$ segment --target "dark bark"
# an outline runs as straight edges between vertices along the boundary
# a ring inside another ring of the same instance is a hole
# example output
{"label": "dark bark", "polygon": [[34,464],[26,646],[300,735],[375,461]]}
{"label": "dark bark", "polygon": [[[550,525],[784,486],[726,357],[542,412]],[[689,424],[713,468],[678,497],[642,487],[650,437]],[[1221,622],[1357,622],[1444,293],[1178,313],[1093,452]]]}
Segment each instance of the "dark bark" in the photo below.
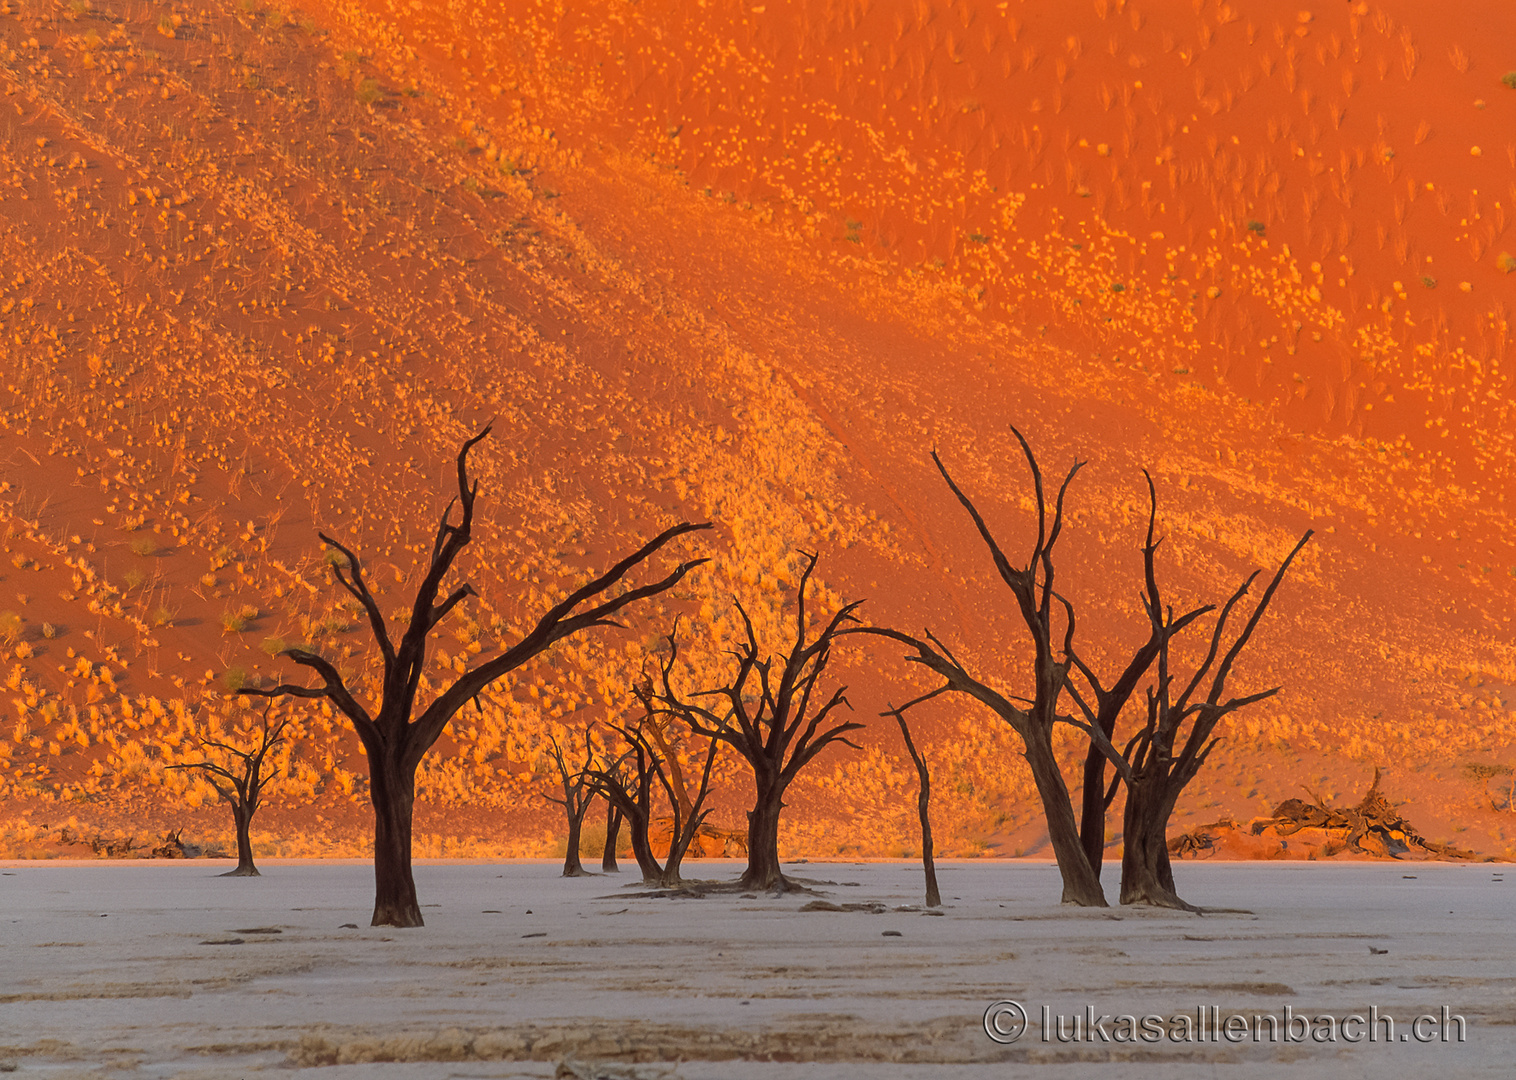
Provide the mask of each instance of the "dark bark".
{"label": "dark bark", "polygon": [[[657,745],[663,749],[661,756],[653,756],[652,761],[672,814],[671,838],[661,880],[666,887],[676,886],[682,882],[681,871],[683,860],[696,839],[701,827],[711,811],[703,808],[710,791],[710,781],[721,743],[714,739],[708,740],[699,789],[692,798],[688,793],[678,770],[677,755],[660,736]],[[656,719],[652,724],[656,731]]]}
{"label": "dark bark", "polygon": [[407,771],[391,760],[376,759],[370,752],[370,794],[375,813],[374,867],[376,894],[371,926],[421,927],[423,922],[412,872],[412,827],[414,800],[414,770]]}
{"label": "dark bark", "polygon": [[1166,825],[1174,805],[1158,785],[1138,783],[1129,793],[1124,813],[1124,838],[1120,894],[1121,904],[1142,904],[1187,910],[1197,910],[1176,894],[1166,837]]}
{"label": "dark bark", "polygon": [[550,735],[552,750],[550,756],[557,768],[563,793],[562,799],[544,794],[545,798],[562,806],[565,812],[568,834],[563,877],[589,876],[582,864],[580,852],[583,819],[592,801],[598,793],[590,767],[594,759],[591,729],[587,727],[584,733],[585,762],[578,770],[571,770],[556,737]]}
{"label": "dark bark", "polygon": [[[1212,608],[1206,606],[1167,620],[1150,620],[1150,634],[1109,689],[1073,647],[1075,619],[1072,605],[1064,601],[1067,623],[1065,650],[1070,664],[1083,678],[1086,687],[1082,693],[1071,680],[1067,691],[1084,716],[1084,726],[1091,738],[1083,767],[1080,827],[1080,840],[1087,860],[1097,877],[1101,873],[1106,837],[1106,815],[1126,771],[1118,764],[1117,775],[1107,787],[1106,767],[1111,754],[1117,724],[1142,679],[1146,676],[1167,641]],[[1144,550],[1144,608],[1150,612],[1163,608],[1156,578],[1155,555],[1161,541],[1156,538],[1156,489],[1150,474],[1144,471],[1151,502]]]}
{"label": "dark bark", "polygon": [[938,696],[939,690],[910,702],[898,709],[891,708],[881,715],[894,716],[899,725],[906,748],[916,768],[918,776],[918,809],[922,838],[922,857],[925,881],[926,907],[941,907],[941,899],[935,870],[934,849],[930,821],[930,772],[924,756],[915,746],[905,716],[906,710],[923,701]]}
{"label": "dark bark", "polygon": [[595,794],[603,796],[626,826],[634,858],[638,865],[644,884],[657,885],[663,877],[663,867],[654,856],[650,836],[654,774],[648,759],[649,749],[634,727],[623,727],[612,724],[611,728],[621,734],[630,749],[613,760],[602,760],[601,767],[587,773]]}
{"label": "dark bark", "polygon": [[748,813],[748,866],[739,880],[739,885],[746,889],[760,890],[783,889],[789,887],[789,883],[782,873],[778,847],[778,828],[784,804],[782,800],[784,789],[770,778],[756,782],[754,806]]}
{"label": "dark bark", "polygon": [[623,816],[614,804],[607,800],[607,817],[604,847],[602,857],[602,873],[620,872],[617,860],[617,848]]}
{"label": "dark bark", "polygon": [[251,816],[243,806],[233,804],[232,809],[236,834],[238,861],[237,868],[220,876],[236,876],[240,877],[261,876],[254,863],[250,836]]}
{"label": "dark bark", "polygon": [[582,865],[580,849],[583,815],[582,811],[568,815],[568,833],[565,863],[562,876],[567,877],[589,876],[589,872]]}
{"label": "dark bark", "polygon": [[[698,791],[690,797],[677,766],[677,747],[672,747],[660,727],[661,710],[657,707],[650,680],[637,685],[633,690],[643,710],[641,721],[634,727],[612,725],[630,746],[626,753],[601,769],[585,772],[595,785],[595,791],[603,795],[628,823],[633,849],[646,883],[662,887],[675,887],[682,883],[681,872],[682,862],[710,811],[702,808],[710,792],[710,781],[720,744],[710,739]],[[650,842],[654,782],[661,788],[672,819],[669,846],[661,866]]]}
{"label": "dark bark", "polygon": [[647,815],[636,811],[630,812],[623,811],[628,827],[630,844],[644,884],[658,885],[662,879],[663,869],[654,855],[649,837],[649,821]]}
{"label": "dark bark", "polygon": [[1278,687],[1238,697],[1227,697],[1226,685],[1234,667],[1271,602],[1292,562],[1314,533],[1308,530],[1284,559],[1239,634],[1223,652],[1229,620],[1259,575],[1251,574],[1221,608],[1212,631],[1208,651],[1187,682],[1180,687],[1171,669],[1172,610],[1165,617],[1155,585],[1151,591],[1150,618],[1165,629],[1158,652],[1156,684],[1147,689],[1146,723],[1129,744],[1125,756],[1128,766],[1121,901],[1197,911],[1176,894],[1167,844],[1167,824],[1180,796],[1220,740],[1213,734],[1219,722],[1234,711],[1276,695]]}
{"label": "dark bark", "polygon": [[[1164,832],[1179,794],[1216,744],[1211,733],[1222,717],[1275,691],[1224,700],[1225,680],[1293,559],[1312,534],[1308,531],[1282,564],[1242,633],[1217,663],[1227,619],[1254,579],[1250,576],[1219,614],[1208,657],[1175,700],[1168,659],[1171,641],[1182,630],[1215,608],[1207,605],[1178,616],[1163,605],[1154,570],[1156,491],[1149,475],[1150,512],[1144,554],[1145,577],[1143,603],[1149,617],[1150,634],[1109,689],[1076,651],[1074,605],[1054,591],[1053,550],[1061,528],[1065,493],[1082,464],[1076,462],[1060,487],[1052,520],[1048,523],[1040,469],[1026,440],[1013,427],[1031,471],[1038,514],[1037,539],[1024,569],[1015,568],[1002,552],[981,515],[933,453],[939,471],[974,522],[998,572],[1014,596],[1033,643],[1032,697],[1009,700],[969,672],[929,630],[922,639],[883,627],[858,629],[902,642],[915,652],[907,658],[945,679],[930,696],[950,690],[967,694],[989,707],[1018,733],[1043,806],[1051,844],[1063,879],[1065,902],[1104,907],[1105,899],[1099,881],[1105,843],[1105,816],[1121,782],[1127,786],[1122,898],[1185,907],[1175,894]],[[1081,813],[1078,820],[1052,745],[1052,732],[1057,722],[1075,725],[1091,739],[1082,770]],[[1149,687],[1147,725],[1119,751],[1113,741],[1120,715],[1156,662],[1156,688]],[[1052,601],[1056,599],[1065,616],[1060,659],[1055,656]],[[1058,712],[1064,694],[1076,705],[1082,719]],[[1208,677],[1211,686],[1203,699],[1194,697]],[[1176,749],[1176,736],[1187,723],[1190,731]],[[1116,777],[1106,785],[1106,763],[1113,765]],[[1069,676],[1073,671],[1083,679],[1083,691]]]}
{"label": "dark bark", "polygon": [[[429,566],[412,602],[409,620],[398,644],[391,637],[387,620],[366,581],[361,560],[354,551],[323,533],[322,542],[338,556],[329,563],[335,582],[358,602],[366,614],[383,666],[378,707],[374,712],[358,701],[334,663],[316,653],[292,648],[280,654],[317,674],[322,685],[309,687],[285,683],[270,689],[245,688],[242,695],[327,699],[349,720],[368,752],[375,821],[376,925],[421,926],[409,860],[415,772],[457,713],[499,679],[551,648],[556,642],[589,629],[618,626],[615,617],[620,611],[672,588],[705,559],[684,562],[664,578],[605,598],[626,576],[675,539],[710,525],[677,524],[552,606],[525,635],[513,645],[463,673],[418,712],[417,693],[426,666],[430,633],[460,604],[477,593],[465,582],[442,595],[443,582],[471,538],[478,484],[468,474],[468,453],[491,432],[489,427],[463,444],[456,460],[458,494],[447,507],[436,530]],[[452,522],[454,504],[460,509],[458,524]]]}
{"label": "dark bark", "polygon": [[1039,737],[1032,740],[1026,745],[1026,756],[1042,805],[1052,848],[1062,877],[1062,902],[1085,906],[1107,906],[1098,872],[1087,859],[1080,837],[1069,794],[1050,742]]}
{"label": "dark bark", "polygon": [[[812,641],[807,620],[806,594],[818,557],[804,552],[807,562],[797,589],[794,639],[788,654],[761,658],[752,622],[739,601],[735,604],[745,626],[745,638],[731,652],[736,664],[726,684],[683,699],[674,691],[670,676],[678,653],[675,638],[671,633],[668,659],[663,666],[659,705],[701,736],[731,746],[745,759],[754,774],[754,805],[749,814],[748,868],[739,881],[750,888],[791,888],[780,869],[777,836],[784,795],[793,780],[823,749],[835,743],[858,749],[845,735],[864,726],[855,722],[830,723],[831,712],[849,704],[842,686],[823,699],[817,689],[830,659],[832,646],[846,625],[856,622],[857,602],[845,605],[831,617]],[[708,707],[693,699],[716,698],[720,707]]]}
{"label": "dark bark", "polygon": [[1075,461],[1058,490],[1051,521],[1048,516],[1041,469],[1024,437],[1013,427],[1033,479],[1038,534],[1023,569],[1012,565],[972,501],[959,487],[935,452],[931,455],[942,477],[973,522],[992,559],[996,572],[1011,593],[1032,645],[1032,696],[1009,699],[982,679],[970,673],[947,646],[927,630],[921,638],[884,628],[861,628],[854,632],[875,634],[906,644],[915,654],[906,658],[939,675],[944,681],[936,692],[961,692],[986,705],[1019,736],[1043,806],[1051,844],[1063,881],[1063,901],[1084,906],[1107,906],[1097,872],[1084,848],[1068,790],[1052,746],[1054,725],[1067,719],[1057,710],[1067,687],[1071,662],[1068,635],[1063,640],[1063,659],[1057,656],[1053,604],[1067,605],[1054,590],[1054,551],[1063,528],[1065,494],[1084,463]]}

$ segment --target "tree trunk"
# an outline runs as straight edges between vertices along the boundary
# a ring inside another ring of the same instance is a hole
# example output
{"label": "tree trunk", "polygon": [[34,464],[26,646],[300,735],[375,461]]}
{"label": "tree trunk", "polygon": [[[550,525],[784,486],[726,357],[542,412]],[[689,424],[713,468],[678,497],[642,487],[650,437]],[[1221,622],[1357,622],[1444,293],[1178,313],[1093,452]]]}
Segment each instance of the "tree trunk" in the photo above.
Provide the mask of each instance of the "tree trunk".
{"label": "tree trunk", "polygon": [[933,841],[929,817],[930,785],[929,775],[924,762],[918,762],[919,784],[918,807],[922,836],[922,857],[925,877],[926,897],[926,906],[931,907],[941,906],[941,899],[935,870]]}
{"label": "tree trunk", "polygon": [[1062,902],[1083,906],[1108,907],[1099,879],[1085,855],[1069,795],[1050,743],[1035,737],[1025,742],[1025,755],[1034,778],[1043,806],[1051,843],[1063,882]]}
{"label": "tree trunk", "polygon": [[568,877],[590,876],[581,863],[580,847],[584,810],[582,806],[578,813],[571,812],[567,815],[569,831],[563,872],[561,876]]}
{"label": "tree trunk", "polygon": [[670,850],[664,864],[663,870],[660,876],[660,886],[673,888],[682,885],[681,868],[685,849],[680,846],[680,837],[674,836],[671,840]]}
{"label": "tree trunk", "polygon": [[1129,785],[1124,820],[1123,850],[1120,900],[1121,904],[1143,904],[1192,911],[1199,910],[1178,897],[1175,891],[1166,834],[1172,803],[1160,785],[1140,779]]}
{"label": "tree trunk", "polygon": [[739,880],[739,886],[751,889],[783,889],[789,886],[780,869],[777,835],[780,815],[784,804],[782,800],[783,788],[773,784],[759,784],[754,809],[748,812],[748,868]]}
{"label": "tree trunk", "polygon": [[[1080,825],[1080,841],[1087,861],[1098,880],[1102,868],[1106,834],[1105,778],[1107,761],[1103,752],[1093,744],[1089,748],[1083,769],[1082,784],[1082,803]],[[1108,738],[1111,732],[1105,732]]]}
{"label": "tree trunk", "polygon": [[407,773],[399,762],[391,759],[389,754],[377,754],[369,752],[371,800],[375,811],[374,865],[376,886],[376,900],[371,926],[418,927],[423,925],[412,874],[411,851],[414,796],[414,771]]}
{"label": "tree trunk", "polygon": [[238,866],[233,870],[221,875],[242,877],[261,876],[254,863],[250,837],[251,815],[244,806],[234,804],[232,807],[236,831],[238,855]]}
{"label": "tree trunk", "polygon": [[607,873],[619,872],[617,861],[617,844],[623,816],[614,804],[608,802],[606,832],[602,861],[602,872]]}
{"label": "tree trunk", "polygon": [[646,818],[639,815],[635,817],[628,816],[626,820],[629,828],[631,846],[645,884],[657,886],[660,882],[662,877],[662,868],[653,855],[648,834],[649,824]]}

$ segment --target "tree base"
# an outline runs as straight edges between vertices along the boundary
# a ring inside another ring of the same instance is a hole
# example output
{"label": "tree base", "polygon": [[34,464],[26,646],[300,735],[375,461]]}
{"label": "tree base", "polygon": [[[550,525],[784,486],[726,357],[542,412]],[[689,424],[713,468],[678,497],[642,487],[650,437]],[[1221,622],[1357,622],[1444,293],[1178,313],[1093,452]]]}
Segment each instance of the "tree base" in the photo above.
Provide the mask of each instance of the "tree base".
{"label": "tree base", "polygon": [[1183,900],[1171,890],[1154,881],[1123,882],[1120,898],[1121,905],[1143,905],[1184,911],[1196,914],[1205,914],[1202,909]]}
{"label": "tree base", "polygon": [[1066,883],[1062,894],[1061,903],[1083,907],[1106,908],[1109,904],[1102,890],[1097,886],[1092,890],[1079,887],[1073,883]]}
{"label": "tree base", "polygon": [[376,907],[370,925],[375,927],[384,926],[399,928],[413,928],[425,926],[419,908],[380,904]]}

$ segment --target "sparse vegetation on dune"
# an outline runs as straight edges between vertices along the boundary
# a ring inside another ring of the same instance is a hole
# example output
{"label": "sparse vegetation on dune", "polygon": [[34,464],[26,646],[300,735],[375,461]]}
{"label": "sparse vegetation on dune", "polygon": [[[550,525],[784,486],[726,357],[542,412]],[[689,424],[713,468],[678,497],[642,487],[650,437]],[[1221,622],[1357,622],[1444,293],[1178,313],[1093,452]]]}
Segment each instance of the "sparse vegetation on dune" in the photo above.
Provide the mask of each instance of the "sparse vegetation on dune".
{"label": "sparse vegetation on dune", "polygon": [[[955,625],[985,640],[1017,640],[984,595],[991,582],[915,450],[938,444],[977,491],[1014,490],[1012,419],[1053,452],[1098,458],[1066,580],[1089,596],[1129,578],[1144,508],[1128,494],[1139,461],[1163,482],[1177,598],[1218,595],[1253,565],[1277,565],[1307,521],[1321,531],[1290,572],[1309,588],[1291,633],[1258,649],[1258,679],[1282,695],[1235,721],[1176,811],[1176,827],[1255,814],[1306,782],[1342,797],[1377,763],[1425,830],[1468,825],[1490,853],[1511,852],[1516,832],[1463,765],[1510,766],[1516,584],[1508,379],[1514,107],[1500,32],[1358,2],[1300,20],[1207,3],[1140,12],[1113,2],[1060,9],[1053,21],[984,3],[757,10],[721,0],[703,9],[579,6],[545,22],[526,4],[480,10],[463,46],[451,9],[333,0],[288,10],[216,0],[197,9],[9,0],[0,7],[0,256],[0,700],[0,848],[58,852],[59,828],[137,850],[180,827],[231,846],[218,800],[177,766],[232,722],[237,691],[269,687],[282,651],[323,655],[366,693],[379,677],[362,604],[332,602],[318,528],[361,551],[385,625],[404,626],[433,541],[410,512],[434,492],[473,416],[495,416],[500,449],[478,468],[493,502],[476,522],[478,604],[426,654],[422,687],[450,685],[659,521],[715,520],[710,571],[655,599],[629,635],[560,642],[546,662],[483,690],[417,771],[416,854],[551,854],[564,829],[544,804],[551,736],[622,717],[627,681],[678,614],[690,687],[717,685],[746,608],[764,655],[784,639],[808,550],[822,553],[821,608],[862,596],[881,625]],[[817,855],[916,855],[915,768],[887,722],[890,656],[852,651],[833,662],[868,723],[857,753],[823,754],[794,781],[777,835],[781,851]],[[936,700],[912,724],[932,768],[935,845],[945,857],[1044,851],[1035,789],[1007,734]],[[281,703],[258,853],[364,853],[370,765],[333,709]],[[711,820],[730,833],[749,804],[745,770],[728,754],[713,764]],[[1080,622],[1098,653],[1134,631],[1122,596]],[[964,655],[1010,686],[1025,656]],[[1086,753],[1072,731],[1051,746],[1070,776]],[[1030,528],[1030,499],[986,508]],[[1340,647],[1318,656],[1292,642],[1330,639]]]}

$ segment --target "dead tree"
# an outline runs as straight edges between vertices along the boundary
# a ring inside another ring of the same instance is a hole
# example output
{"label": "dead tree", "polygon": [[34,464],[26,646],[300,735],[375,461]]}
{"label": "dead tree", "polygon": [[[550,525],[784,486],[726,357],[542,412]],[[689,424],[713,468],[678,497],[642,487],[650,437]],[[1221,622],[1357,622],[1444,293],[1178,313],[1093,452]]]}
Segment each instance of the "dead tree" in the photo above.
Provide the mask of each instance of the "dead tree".
{"label": "dead tree", "polygon": [[[615,768],[603,768],[591,773],[598,791],[619,811],[629,830],[631,844],[645,883],[661,887],[675,887],[682,883],[681,870],[683,861],[711,810],[704,807],[720,745],[716,739],[708,740],[699,787],[692,798],[684,787],[675,750],[671,748],[658,722],[661,710],[657,707],[651,682],[641,683],[633,689],[644,712],[638,725],[612,726],[620,733],[630,749],[615,762]],[[651,838],[655,782],[665,798],[671,814],[670,843],[660,865]],[[672,665],[677,649],[672,649],[668,665]]]}
{"label": "dead tree", "polygon": [[1052,745],[1054,727],[1060,722],[1059,701],[1067,686],[1070,660],[1055,653],[1054,584],[1054,551],[1063,527],[1065,493],[1084,463],[1076,461],[1060,485],[1051,522],[1048,517],[1041,469],[1024,437],[1013,428],[1031,472],[1037,513],[1037,536],[1024,567],[1013,567],[970,498],[959,488],[934,450],[931,456],[943,478],[972,519],[1002,581],[1009,587],[1032,643],[1032,697],[1008,697],[974,674],[928,629],[921,638],[888,628],[862,627],[853,632],[873,634],[898,641],[913,651],[906,659],[927,668],[945,680],[937,691],[963,693],[987,706],[1018,734],[1043,808],[1051,843],[1063,882],[1062,902],[1088,906],[1107,906],[1097,871],[1084,850],[1070,795]]}
{"label": "dead tree", "polygon": [[[1313,534],[1309,529],[1284,559],[1242,629],[1222,652],[1230,619],[1260,573],[1256,571],[1229,597],[1217,616],[1207,652],[1186,683],[1180,683],[1171,669],[1170,642],[1174,634],[1164,631],[1158,653],[1155,685],[1148,687],[1145,724],[1125,747],[1127,797],[1124,812],[1121,902],[1196,910],[1176,894],[1167,842],[1167,824],[1178,799],[1218,743],[1214,729],[1228,714],[1277,694],[1279,687],[1229,698],[1225,684],[1294,559]],[[1165,613],[1154,584],[1150,591],[1149,615],[1157,629],[1175,621],[1171,608]]]}
{"label": "dead tree", "polygon": [[587,726],[584,733],[585,759],[583,766],[571,770],[567,763],[561,746],[554,735],[549,736],[552,749],[549,756],[557,768],[563,792],[562,798],[543,793],[543,798],[564,807],[568,831],[568,840],[562,877],[590,876],[582,864],[579,850],[583,821],[590,804],[598,793],[590,778],[589,771],[594,759],[591,727]]}
{"label": "dead tree", "polygon": [[237,839],[238,863],[237,868],[220,876],[252,877],[261,875],[255,865],[250,838],[250,827],[269,779],[262,770],[269,751],[283,741],[282,732],[289,722],[288,717],[271,726],[268,710],[265,709],[253,749],[246,749],[221,741],[203,738],[198,741],[203,752],[216,751],[223,755],[225,764],[208,757],[201,761],[176,764],[167,768],[198,770],[232,811]]}
{"label": "dead tree", "polygon": [[596,793],[605,798],[615,809],[628,831],[630,846],[645,884],[656,885],[663,877],[663,868],[653,853],[650,837],[654,783],[654,772],[648,759],[650,751],[633,726],[611,726],[630,747],[613,761],[605,762],[590,774]]}
{"label": "dead tree", "polygon": [[918,809],[922,838],[922,858],[925,878],[926,906],[931,907],[941,906],[941,899],[935,870],[934,851],[930,822],[930,773],[924,756],[915,746],[905,716],[907,710],[944,692],[946,688],[940,688],[908,702],[898,709],[892,707],[881,715],[892,716],[897,720],[908,752],[917,770],[919,783],[918,798]]}
{"label": "dead tree", "polygon": [[[1168,641],[1196,619],[1213,610],[1209,605],[1168,620],[1150,617],[1162,607],[1156,575],[1155,556],[1161,541],[1156,538],[1156,490],[1151,475],[1144,470],[1150,497],[1150,510],[1143,552],[1144,564],[1143,608],[1149,613],[1151,630],[1148,639],[1134,650],[1131,660],[1108,689],[1074,647],[1075,616],[1072,605],[1061,597],[1067,619],[1064,643],[1065,656],[1086,683],[1083,692],[1071,679],[1066,689],[1085,720],[1082,726],[1091,739],[1083,768],[1080,837],[1085,856],[1098,879],[1103,865],[1107,813],[1121,782],[1131,774],[1124,759],[1114,753],[1113,740],[1120,715]],[[1108,762],[1115,762],[1117,775],[1107,787],[1105,771]]]}
{"label": "dead tree", "polygon": [[[797,589],[794,640],[777,670],[773,655],[762,659],[751,620],[739,601],[736,606],[744,622],[746,639],[733,650],[735,666],[725,686],[695,693],[690,701],[680,696],[671,685],[672,656],[664,668],[659,702],[694,732],[732,746],[751,766],[755,787],[754,807],[748,814],[748,866],[738,884],[749,889],[788,889],[790,884],[781,872],[778,849],[778,830],[784,795],[795,778],[823,749],[835,743],[858,749],[845,735],[864,726],[853,721],[826,726],[834,709],[849,704],[842,686],[823,699],[817,689],[830,659],[833,643],[846,625],[857,622],[853,614],[861,602],[847,604],[834,614],[815,639],[807,642],[806,593],[818,556],[806,553],[807,564]],[[720,704],[708,708],[699,698],[716,698]]]}
{"label": "dead tree", "polygon": [[[467,453],[491,432],[488,427],[463,444],[456,461],[458,493],[446,508],[437,529],[427,571],[416,593],[406,628],[398,644],[393,641],[383,613],[368,586],[358,554],[323,533],[321,541],[341,556],[331,562],[332,577],[362,606],[383,662],[379,699],[368,707],[359,701],[334,663],[319,654],[295,647],[279,654],[316,673],[322,684],[312,687],[285,683],[270,689],[243,688],[241,694],[327,699],[349,720],[366,749],[370,772],[370,795],[375,813],[375,859],[376,899],[372,925],[410,927],[423,925],[411,868],[411,844],[416,770],[456,714],[492,684],[566,637],[597,627],[620,626],[613,617],[625,608],[671,589],[705,559],[681,563],[663,579],[607,597],[608,591],[677,537],[711,526],[683,523],[667,529],[607,571],[586,582],[550,608],[518,642],[456,678],[416,714],[419,684],[426,665],[428,636],[461,603],[476,592],[469,583],[456,586],[439,601],[443,581],[470,540],[479,485],[468,478]],[[461,509],[459,523],[451,522],[454,503]]]}

